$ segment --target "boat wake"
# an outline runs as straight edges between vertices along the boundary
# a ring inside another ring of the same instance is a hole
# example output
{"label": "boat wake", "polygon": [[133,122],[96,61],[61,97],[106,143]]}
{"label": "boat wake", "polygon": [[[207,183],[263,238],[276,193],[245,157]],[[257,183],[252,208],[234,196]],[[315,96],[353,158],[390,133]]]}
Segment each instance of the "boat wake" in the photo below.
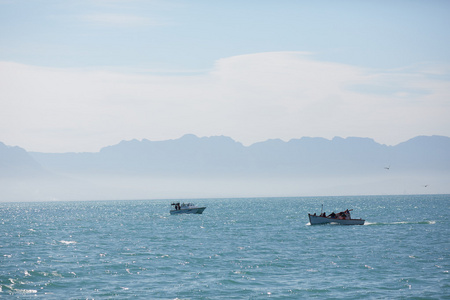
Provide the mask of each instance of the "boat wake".
{"label": "boat wake", "polygon": [[435,221],[427,221],[413,222],[405,221],[401,221],[399,222],[385,222],[387,223],[381,222],[374,222],[376,223],[367,222],[366,221],[365,226],[386,225],[411,225],[416,224],[429,225],[433,225],[437,222]]}

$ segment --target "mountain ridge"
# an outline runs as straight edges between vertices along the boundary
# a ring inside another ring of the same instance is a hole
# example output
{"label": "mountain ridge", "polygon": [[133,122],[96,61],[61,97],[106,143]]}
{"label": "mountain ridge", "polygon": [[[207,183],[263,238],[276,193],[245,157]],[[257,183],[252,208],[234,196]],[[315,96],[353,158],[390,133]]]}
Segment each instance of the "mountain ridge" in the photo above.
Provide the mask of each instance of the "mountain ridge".
{"label": "mountain ridge", "polygon": [[76,162],[76,168],[94,166],[90,171],[101,172],[102,168],[106,172],[129,172],[133,170],[137,173],[156,174],[160,173],[169,174],[180,172],[185,175],[198,172],[204,174],[215,172],[242,172],[246,173],[269,172],[282,173],[286,171],[291,174],[294,168],[310,173],[316,170],[320,173],[339,173],[337,168],[351,172],[358,172],[359,166],[369,167],[377,163],[382,171],[384,164],[396,164],[392,160],[399,162],[401,167],[411,169],[414,160],[423,170],[428,165],[433,168],[450,167],[450,163],[445,162],[450,160],[450,138],[441,136],[419,136],[394,146],[382,145],[369,138],[362,138],[354,137],[344,138],[336,137],[331,140],[319,138],[308,138],[292,139],[286,142],[278,139],[274,139],[245,146],[229,137],[224,136],[200,137],[189,134],[177,139],[162,141],[137,140],[123,141],[117,144],[102,148],[99,152],[87,153],[68,153],[54,154],[33,152],[29,154],[39,163],[55,171],[62,171],[66,166],[69,172],[74,168],[69,161]]}
{"label": "mountain ridge", "polygon": [[226,136],[200,137],[190,134],[177,139],[162,141],[139,140],[122,141],[117,144],[104,147],[99,152],[81,152],[53,153],[29,152],[19,147],[11,147],[0,143],[0,200],[7,199],[130,199],[178,197],[182,198],[204,196],[222,197],[233,196],[273,196],[343,194],[368,194],[416,192],[450,193],[450,138],[443,136],[419,136],[393,146],[380,144],[369,138],[350,137],[346,138],[336,137],[332,139],[304,137],[287,141],[273,139],[246,146]]}

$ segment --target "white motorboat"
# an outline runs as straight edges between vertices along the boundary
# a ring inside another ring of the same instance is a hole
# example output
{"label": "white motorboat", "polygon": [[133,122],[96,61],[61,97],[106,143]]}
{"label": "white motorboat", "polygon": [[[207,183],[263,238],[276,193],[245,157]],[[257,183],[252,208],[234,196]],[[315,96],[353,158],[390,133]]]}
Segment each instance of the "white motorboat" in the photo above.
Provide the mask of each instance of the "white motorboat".
{"label": "white motorboat", "polygon": [[351,210],[346,210],[346,211],[338,213],[338,214],[333,213],[327,216],[324,212],[319,215],[313,214],[315,215],[308,214],[310,223],[312,225],[328,224],[349,225],[364,225],[365,221],[366,220],[360,219],[352,219],[350,213]]}
{"label": "white motorboat", "polygon": [[172,215],[177,214],[202,214],[206,207],[198,207],[196,206],[192,203],[183,203],[181,204],[178,202],[170,204],[175,207],[174,208],[173,210],[170,210],[170,214]]}

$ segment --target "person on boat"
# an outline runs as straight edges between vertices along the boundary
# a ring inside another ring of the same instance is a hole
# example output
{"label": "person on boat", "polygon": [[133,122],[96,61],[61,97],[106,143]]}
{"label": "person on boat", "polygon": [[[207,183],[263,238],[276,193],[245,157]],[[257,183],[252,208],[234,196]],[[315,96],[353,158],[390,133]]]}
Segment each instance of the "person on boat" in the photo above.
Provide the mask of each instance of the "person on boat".
{"label": "person on boat", "polygon": [[326,217],[326,213],[324,212],[319,216],[324,217]]}
{"label": "person on boat", "polygon": [[328,217],[332,219],[336,219],[336,215],[333,211]]}
{"label": "person on boat", "polygon": [[350,215],[350,211],[347,209],[344,213],[346,217],[346,219],[351,219]]}

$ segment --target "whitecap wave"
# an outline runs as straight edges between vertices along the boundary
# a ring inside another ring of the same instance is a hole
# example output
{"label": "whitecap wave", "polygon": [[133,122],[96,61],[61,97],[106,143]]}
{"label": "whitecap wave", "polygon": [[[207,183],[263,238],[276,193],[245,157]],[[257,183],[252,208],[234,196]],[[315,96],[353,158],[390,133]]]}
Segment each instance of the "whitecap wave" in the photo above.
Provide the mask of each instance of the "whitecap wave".
{"label": "whitecap wave", "polygon": [[36,294],[37,292],[37,290],[29,289],[17,289],[15,290],[17,293],[24,294]]}
{"label": "whitecap wave", "polygon": [[58,242],[60,242],[60,243],[68,245],[73,244],[77,244],[77,242],[75,241],[68,241],[62,240]]}

